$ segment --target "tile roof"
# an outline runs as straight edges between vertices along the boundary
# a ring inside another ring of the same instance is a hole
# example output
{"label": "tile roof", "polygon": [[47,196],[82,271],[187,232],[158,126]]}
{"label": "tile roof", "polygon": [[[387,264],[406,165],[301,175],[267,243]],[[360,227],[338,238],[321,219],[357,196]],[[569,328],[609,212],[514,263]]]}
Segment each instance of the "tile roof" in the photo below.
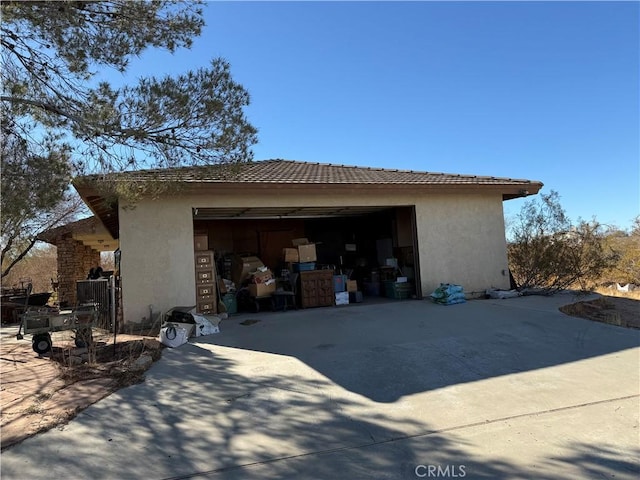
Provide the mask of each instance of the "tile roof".
{"label": "tile roof", "polygon": [[87,233],[95,230],[97,225],[99,225],[98,219],[92,216],[86,218],[68,223],[45,231],[38,234],[37,239],[48,243],[55,244],[57,239],[68,233]]}
{"label": "tile roof", "polygon": [[273,159],[233,165],[220,165],[143,170],[102,175],[91,175],[74,179],[73,184],[85,202],[115,239],[119,236],[118,198],[114,200],[109,188],[102,192],[99,185],[103,182],[116,184],[120,181],[136,183],[153,182],[168,182],[197,189],[211,185],[221,188],[228,188],[240,192],[245,187],[268,188],[275,186],[307,191],[316,187],[328,192],[327,187],[342,191],[346,189],[356,194],[356,190],[369,189],[381,189],[385,191],[406,191],[408,186],[423,191],[434,191],[443,192],[483,190],[502,193],[503,200],[526,197],[538,193],[543,184],[537,181],[521,179],[376,168]]}
{"label": "tile roof", "polygon": [[541,184],[540,182],[522,179],[442,173],[352,166],[274,159],[253,162],[231,166],[205,166],[124,172],[116,175],[135,181],[153,180],[158,181],[178,181],[190,183],[238,183],[287,184],[320,184],[401,185],[524,185]]}

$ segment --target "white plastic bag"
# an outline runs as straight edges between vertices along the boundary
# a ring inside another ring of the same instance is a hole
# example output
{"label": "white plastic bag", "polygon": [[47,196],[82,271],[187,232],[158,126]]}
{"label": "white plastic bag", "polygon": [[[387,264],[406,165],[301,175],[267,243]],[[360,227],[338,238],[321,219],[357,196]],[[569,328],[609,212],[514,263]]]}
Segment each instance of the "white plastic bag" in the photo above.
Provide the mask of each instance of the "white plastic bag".
{"label": "white plastic bag", "polygon": [[160,342],[165,345],[172,348],[178,347],[188,342],[188,333],[186,329],[169,323],[162,327],[160,331]]}
{"label": "white plastic bag", "polygon": [[195,326],[196,336],[204,336],[219,333],[219,326],[215,325],[208,319],[204,316],[197,314],[193,314],[193,317],[196,324]]}
{"label": "white plastic bag", "polygon": [[513,298],[523,295],[516,290],[503,290],[487,289],[486,294],[489,298],[496,299],[504,299]]}

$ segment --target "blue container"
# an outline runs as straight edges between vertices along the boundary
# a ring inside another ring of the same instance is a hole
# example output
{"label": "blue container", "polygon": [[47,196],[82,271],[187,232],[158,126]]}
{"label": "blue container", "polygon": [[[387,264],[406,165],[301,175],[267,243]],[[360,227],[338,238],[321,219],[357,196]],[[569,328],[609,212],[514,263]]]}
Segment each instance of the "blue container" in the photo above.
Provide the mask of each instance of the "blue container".
{"label": "blue container", "polygon": [[333,278],[334,292],[342,292],[346,291],[346,287],[347,277],[346,275],[334,275]]}
{"label": "blue container", "polygon": [[293,266],[294,271],[297,272],[310,271],[315,270],[315,267],[316,263],[314,262],[307,262],[303,263],[294,263]]}

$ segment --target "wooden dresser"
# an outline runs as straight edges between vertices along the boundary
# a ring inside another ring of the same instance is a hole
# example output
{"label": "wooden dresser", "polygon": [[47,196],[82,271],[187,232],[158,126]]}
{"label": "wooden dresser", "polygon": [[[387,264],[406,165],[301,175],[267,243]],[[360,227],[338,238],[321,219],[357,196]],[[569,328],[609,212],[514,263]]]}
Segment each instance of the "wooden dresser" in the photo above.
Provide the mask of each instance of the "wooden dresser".
{"label": "wooden dresser", "polygon": [[214,251],[196,251],[195,254],[196,311],[199,313],[217,313],[216,275],[214,256]]}
{"label": "wooden dresser", "polygon": [[333,274],[333,270],[314,270],[300,272],[300,284],[299,288],[300,296],[300,303],[303,308],[325,306],[330,306],[334,305]]}

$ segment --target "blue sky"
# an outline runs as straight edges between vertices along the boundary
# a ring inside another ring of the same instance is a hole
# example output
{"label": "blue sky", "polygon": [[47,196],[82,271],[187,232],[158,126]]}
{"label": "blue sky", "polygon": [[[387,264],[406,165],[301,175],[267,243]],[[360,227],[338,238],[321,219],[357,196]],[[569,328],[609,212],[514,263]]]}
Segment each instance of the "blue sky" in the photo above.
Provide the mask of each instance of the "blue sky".
{"label": "blue sky", "polygon": [[[579,217],[628,228],[640,209],[639,2],[210,2],[205,8],[207,26],[191,50],[172,55],[150,50],[132,64],[126,78],[176,73],[207,65],[211,58],[223,57],[231,63],[233,77],[250,91],[252,104],[245,112],[259,131],[259,143],[254,147],[255,159],[279,158],[340,164],[533,179],[544,182],[543,192],[558,191],[565,209],[574,222]],[[504,202],[507,219],[518,213],[523,201]]]}

